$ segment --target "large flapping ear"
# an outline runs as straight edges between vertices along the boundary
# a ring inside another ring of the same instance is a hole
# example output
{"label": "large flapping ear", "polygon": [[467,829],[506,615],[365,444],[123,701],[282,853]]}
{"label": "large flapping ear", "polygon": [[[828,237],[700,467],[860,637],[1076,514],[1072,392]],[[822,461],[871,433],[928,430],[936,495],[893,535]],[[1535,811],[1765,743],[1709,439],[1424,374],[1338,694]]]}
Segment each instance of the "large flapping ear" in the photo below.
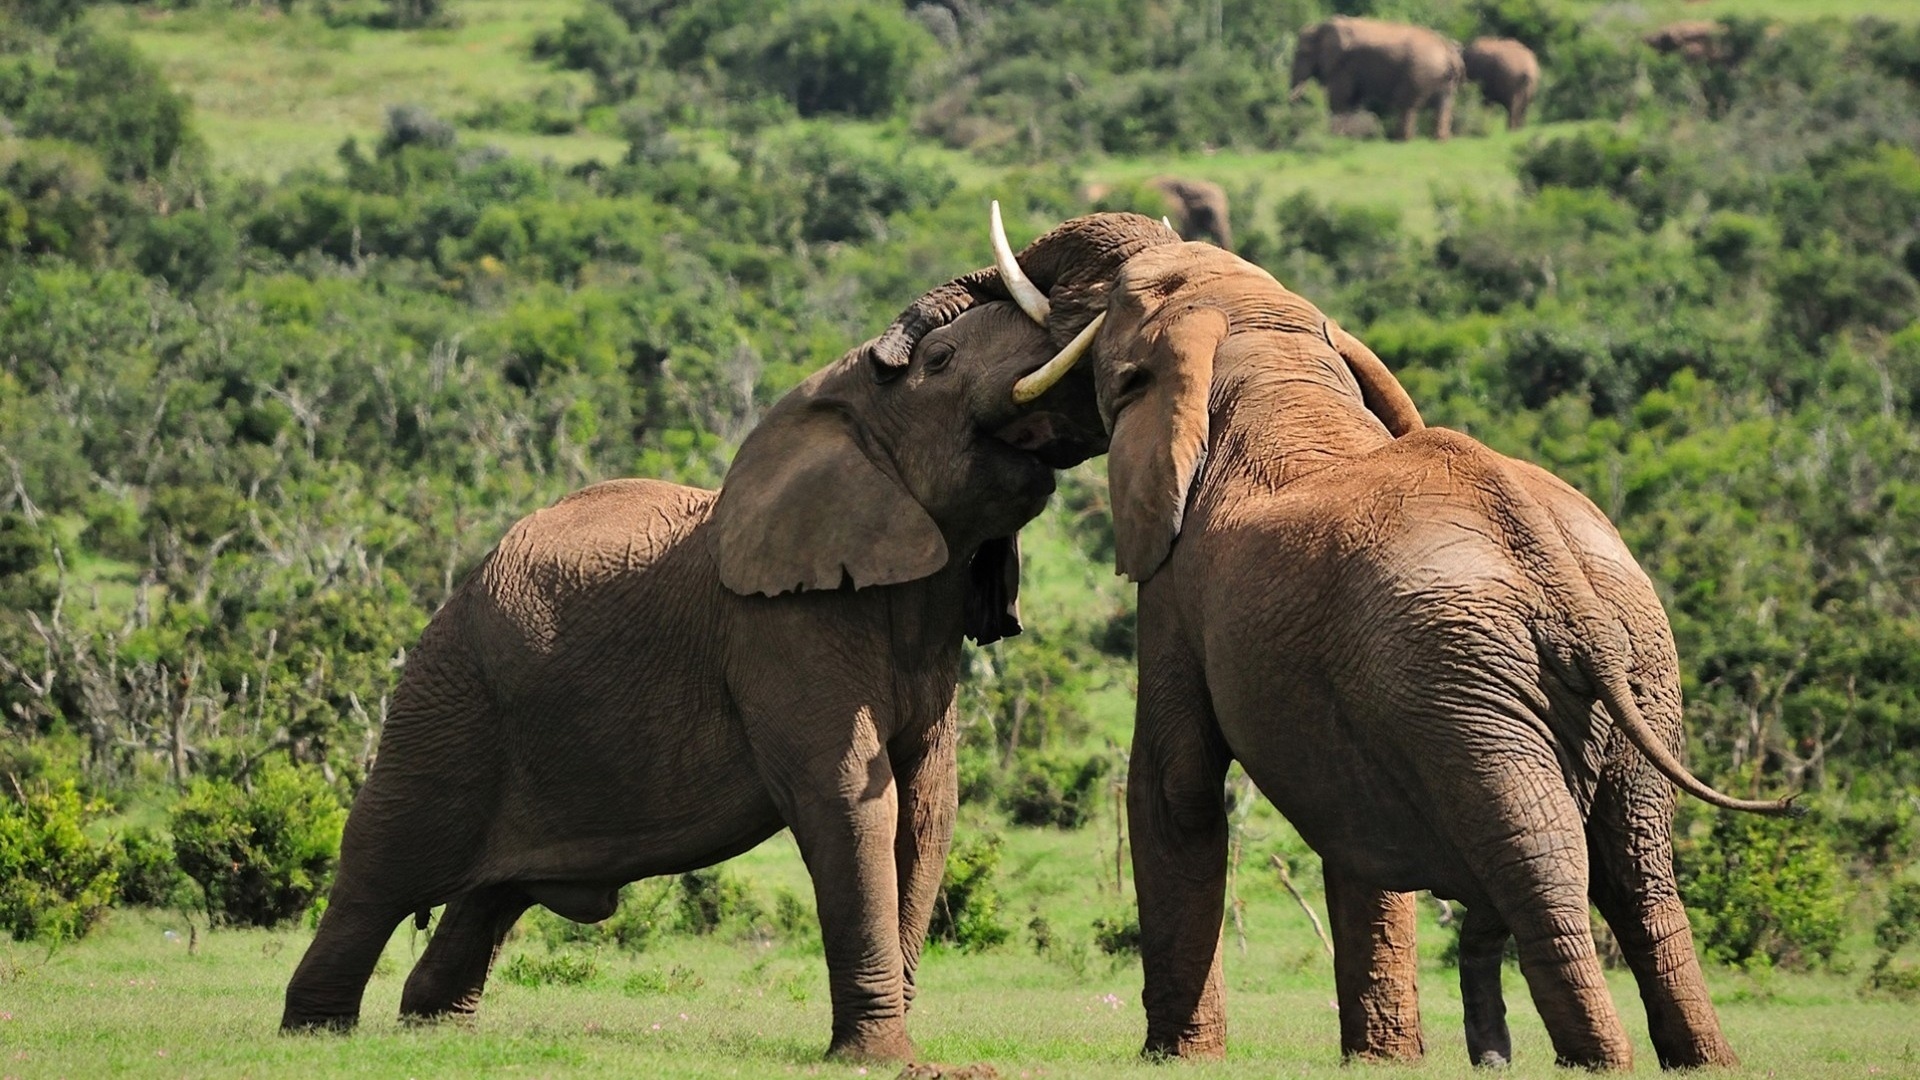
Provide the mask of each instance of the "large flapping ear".
{"label": "large flapping ear", "polygon": [[945,566],[950,555],[937,525],[909,492],[865,452],[852,418],[831,402],[788,400],[775,407],[744,442],[727,474],[714,511],[718,565],[722,582],[735,593],[775,595],[801,589],[836,589],[849,582],[856,588],[899,583],[929,576]]}
{"label": "large flapping ear", "polygon": [[1018,608],[1018,592],[1020,573],[1020,552],[1017,535],[989,540],[981,545],[970,563],[964,609],[964,633],[978,644],[985,645],[1004,638],[1018,635],[1022,630]]}
{"label": "large flapping ear", "polygon": [[1415,404],[1391,371],[1369,347],[1329,318],[1323,324],[1323,332],[1327,340],[1345,361],[1361,389],[1364,402],[1395,438],[1424,428],[1424,423]]}
{"label": "large flapping ear", "polygon": [[1128,377],[1145,381],[1131,401],[1121,400],[1112,424],[1108,472],[1116,541],[1116,569],[1135,581],[1147,581],[1164,561],[1182,525],[1187,497],[1204,457],[1209,437],[1209,400],[1215,351],[1229,331],[1227,314],[1215,308],[1184,308],[1164,312],[1148,319],[1132,342],[1101,343],[1103,354],[1129,353],[1138,363]]}

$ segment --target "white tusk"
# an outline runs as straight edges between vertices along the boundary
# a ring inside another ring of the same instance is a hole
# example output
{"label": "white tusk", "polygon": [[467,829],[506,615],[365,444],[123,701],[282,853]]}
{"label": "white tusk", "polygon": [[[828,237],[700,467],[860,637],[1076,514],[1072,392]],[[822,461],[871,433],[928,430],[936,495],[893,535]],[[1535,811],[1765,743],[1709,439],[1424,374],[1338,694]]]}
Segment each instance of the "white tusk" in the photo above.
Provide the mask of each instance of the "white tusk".
{"label": "white tusk", "polygon": [[1016,404],[1025,405],[1037,399],[1064,377],[1086,351],[1103,323],[1105,316],[1103,312],[1097,316],[1071,341],[1043,366],[1016,382],[1013,389],[1013,397]]}
{"label": "white tusk", "polygon": [[990,209],[991,234],[996,266],[1003,283],[1024,312],[1039,325],[1046,326],[1050,312],[1050,304],[1046,294],[1029,280],[1019,266],[1011,249],[1005,233],[998,201],[993,200]]}
{"label": "white tusk", "polygon": [[1176,231],[1173,226],[1168,217],[1163,215],[1162,222],[1165,227],[1170,231]]}

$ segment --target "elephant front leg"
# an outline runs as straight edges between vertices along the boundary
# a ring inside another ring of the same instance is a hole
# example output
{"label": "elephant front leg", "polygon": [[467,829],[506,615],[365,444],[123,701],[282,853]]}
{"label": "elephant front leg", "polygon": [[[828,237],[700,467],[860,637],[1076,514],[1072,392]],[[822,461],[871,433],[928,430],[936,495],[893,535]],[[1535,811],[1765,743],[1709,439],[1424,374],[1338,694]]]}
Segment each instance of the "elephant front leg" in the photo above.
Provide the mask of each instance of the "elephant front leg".
{"label": "elephant front leg", "polygon": [[834,748],[769,745],[763,764],[775,802],[792,829],[813,882],[828,967],[833,1020],[828,1056],[854,1060],[908,1061],[916,1052],[906,1032],[901,913],[894,855],[895,833],[900,811],[894,778],[887,756],[869,720],[861,720],[850,741]]}
{"label": "elephant front leg", "polygon": [[427,947],[405,984],[400,1005],[401,1018],[426,1020],[444,1016],[461,1016],[476,1013],[488,975],[507,934],[532,901],[516,887],[504,885],[478,890],[449,902]]}
{"label": "elephant front leg", "polygon": [[1138,713],[1130,761],[1127,799],[1133,867],[1139,902],[1147,1033],[1144,1055],[1219,1059],[1225,1052],[1225,995],[1221,959],[1221,937],[1227,866],[1228,825],[1222,789],[1229,757],[1209,711],[1203,684],[1193,687],[1174,686],[1198,672],[1156,673],[1143,665]]}
{"label": "elephant front leg", "polygon": [[952,710],[938,729],[916,747],[895,757],[894,768],[898,792],[899,811],[894,850],[899,893],[899,936],[903,966],[903,998],[909,1008],[914,998],[917,968],[942,880],[957,810],[956,739]]}
{"label": "elephant front leg", "polygon": [[1419,1014],[1415,941],[1416,906],[1414,894],[1383,891],[1341,873],[1323,863],[1326,898],[1335,953],[1335,970],[1343,1057],[1382,1061],[1418,1061],[1425,1053]]}

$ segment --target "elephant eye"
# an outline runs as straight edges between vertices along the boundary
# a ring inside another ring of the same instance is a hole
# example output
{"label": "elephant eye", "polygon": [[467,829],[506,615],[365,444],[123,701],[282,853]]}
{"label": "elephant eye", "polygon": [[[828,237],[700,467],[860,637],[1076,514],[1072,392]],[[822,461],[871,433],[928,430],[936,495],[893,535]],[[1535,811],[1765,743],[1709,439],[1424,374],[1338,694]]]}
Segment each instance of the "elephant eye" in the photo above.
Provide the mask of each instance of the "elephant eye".
{"label": "elephant eye", "polygon": [[1123,405],[1145,391],[1152,378],[1151,373],[1144,367],[1137,367],[1125,374],[1114,398],[1116,405]]}
{"label": "elephant eye", "polygon": [[948,366],[954,354],[954,348],[951,344],[939,343],[928,347],[923,364],[924,370],[931,372],[937,372]]}

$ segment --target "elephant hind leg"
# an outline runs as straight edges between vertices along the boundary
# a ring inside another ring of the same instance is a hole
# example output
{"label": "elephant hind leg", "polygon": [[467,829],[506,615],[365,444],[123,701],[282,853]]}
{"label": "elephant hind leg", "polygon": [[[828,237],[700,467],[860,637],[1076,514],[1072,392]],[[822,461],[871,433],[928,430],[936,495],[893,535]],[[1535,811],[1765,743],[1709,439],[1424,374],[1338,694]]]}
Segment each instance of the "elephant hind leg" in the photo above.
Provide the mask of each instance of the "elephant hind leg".
{"label": "elephant hind leg", "polygon": [[357,1024],[363,990],[392,932],[413,910],[406,904],[350,902],[333,902],[324,913],[318,931],[287,986],[281,1025],[282,1031],[349,1030]]}
{"label": "elephant hind leg", "polygon": [[[1738,1065],[1738,1059],[1722,1033],[1693,945],[1690,927],[1671,866],[1672,791],[1648,764],[1629,751],[1609,762],[1588,829],[1595,868],[1593,898],[1635,976],[1648,1015],[1649,1033],[1660,1063],[1665,1069]],[[1677,732],[1677,688],[1665,699],[1642,702],[1650,718],[1668,712],[1660,728]]]}
{"label": "elephant hind leg", "polygon": [[1425,1054],[1419,1014],[1415,944],[1415,899],[1413,894],[1382,891],[1322,865],[1331,934],[1335,945],[1335,969],[1343,1058],[1376,1061],[1419,1061]]}
{"label": "elephant hind leg", "polygon": [[476,1011],[490,970],[509,930],[533,901],[515,886],[503,885],[480,889],[457,898],[448,905],[429,944],[407,980],[399,1007],[402,1018],[427,1019],[451,1015],[471,1015]]}
{"label": "elephant hind leg", "polygon": [[1583,816],[1548,746],[1508,742],[1498,746],[1468,746],[1471,761],[1487,763],[1464,791],[1457,765],[1444,756],[1432,757],[1428,781],[1437,791],[1454,791],[1456,807],[1448,826],[1455,849],[1467,854],[1485,900],[1517,940],[1523,976],[1553,1043],[1558,1064],[1598,1069],[1631,1068],[1632,1051],[1609,992],[1592,937],[1588,900],[1589,856]]}
{"label": "elephant hind leg", "polygon": [[1511,933],[1493,909],[1483,904],[1467,911],[1460,931],[1459,948],[1459,973],[1468,1056],[1475,1066],[1502,1067],[1512,1062],[1512,1050],[1501,983],[1503,957]]}

